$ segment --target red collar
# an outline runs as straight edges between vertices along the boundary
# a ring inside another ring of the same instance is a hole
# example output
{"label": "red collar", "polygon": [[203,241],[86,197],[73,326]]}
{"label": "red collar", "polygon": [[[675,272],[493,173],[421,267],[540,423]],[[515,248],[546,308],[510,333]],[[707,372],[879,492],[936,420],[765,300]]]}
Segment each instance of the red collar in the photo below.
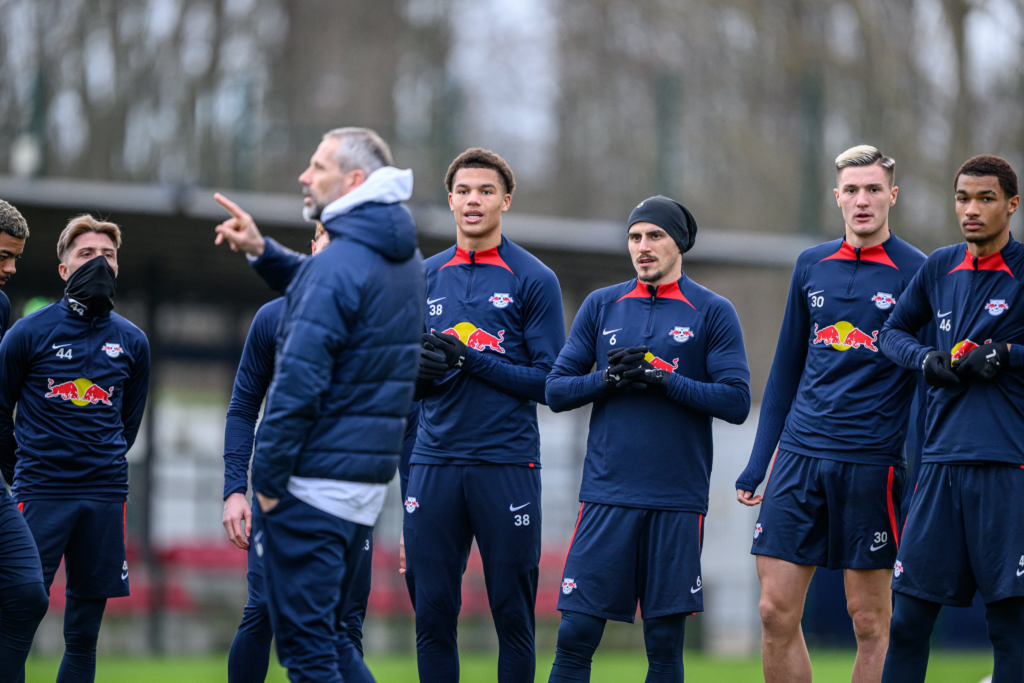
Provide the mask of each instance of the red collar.
{"label": "red collar", "polygon": [[[877,263],[899,269],[890,258],[884,248],[883,243],[875,246],[860,249],[860,260],[870,262]],[[844,240],[838,251],[831,255],[820,260],[822,261],[831,260],[857,260],[857,250]]]}
{"label": "red collar", "polygon": [[[682,294],[678,281],[666,284],[658,285],[656,291],[653,296],[683,301],[695,309],[694,305]],[[631,291],[619,298],[616,302],[628,298],[648,298],[652,296],[649,286],[644,284],[637,280],[636,285]]]}
{"label": "red collar", "polygon": [[474,252],[470,252],[457,246],[454,256],[447,262],[439,268],[439,270],[449,266],[474,263],[484,265],[493,265],[502,267],[514,274],[512,270],[501,257],[498,251],[498,247],[493,247],[489,249]]}
{"label": "red collar", "polygon": [[[997,252],[988,256],[977,258],[977,269],[989,271],[1003,271],[1014,277],[1012,272],[1004,261],[1001,252]],[[974,269],[974,258],[966,248],[963,261],[949,272],[950,273],[961,270],[967,270],[969,271]]]}

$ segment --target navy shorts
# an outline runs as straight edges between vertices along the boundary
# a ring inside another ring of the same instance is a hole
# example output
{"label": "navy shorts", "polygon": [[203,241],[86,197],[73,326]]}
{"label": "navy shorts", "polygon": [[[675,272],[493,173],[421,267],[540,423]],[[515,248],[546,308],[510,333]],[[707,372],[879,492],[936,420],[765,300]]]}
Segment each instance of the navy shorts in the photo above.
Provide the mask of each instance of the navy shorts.
{"label": "navy shorts", "polygon": [[37,546],[42,567],[43,582],[48,592],[63,556],[67,581],[65,595],[81,599],[97,599],[129,596],[128,564],[126,559],[125,536],[126,503],[89,500],[59,499],[33,499],[19,504]]}
{"label": "navy shorts", "polygon": [[900,543],[901,504],[906,472],[904,467],[851,463],[797,454],[780,449],[770,472],[753,537],[752,554],[775,557],[798,565],[857,570],[888,569],[893,566]]}
{"label": "navy shorts", "polygon": [[[262,524],[257,520],[262,513],[258,505],[254,505],[252,509],[253,521],[253,530],[247,554],[247,584],[248,596],[246,608],[252,609],[261,609],[269,622],[269,615],[266,610],[265,576],[263,562],[264,547],[263,542],[265,532]],[[363,555],[352,584],[349,599],[343,619],[344,624],[351,634],[355,628],[357,640],[361,640],[361,628],[365,617],[371,585],[373,541],[372,543],[372,528],[365,542]]]}
{"label": "navy shorts", "polygon": [[927,463],[922,465],[894,571],[893,590],[930,601],[952,606],[970,607],[977,590],[986,604],[1006,598],[1024,596],[1024,469],[1004,464],[953,465]]}
{"label": "navy shorts", "polygon": [[638,601],[643,619],[682,613],[703,612],[703,596],[700,559],[703,539],[703,514],[692,512],[642,509],[582,502],[565,564],[557,608],[563,611],[575,611],[614,621],[634,622]]}
{"label": "navy shorts", "polygon": [[0,483],[0,590],[27,584],[43,582],[42,570],[38,551],[30,531],[20,511],[4,487]]}

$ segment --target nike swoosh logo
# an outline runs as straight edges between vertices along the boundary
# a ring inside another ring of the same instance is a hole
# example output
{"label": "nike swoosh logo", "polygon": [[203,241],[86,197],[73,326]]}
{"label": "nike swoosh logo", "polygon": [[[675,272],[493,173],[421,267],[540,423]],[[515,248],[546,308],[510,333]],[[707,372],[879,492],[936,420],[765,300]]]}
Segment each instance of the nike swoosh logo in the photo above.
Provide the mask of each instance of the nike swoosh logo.
{"label": "nike swoosh logo", "polygon": [[944,313],[938,312],[936,316],[940,318],[948,316],[953,312],[951,311]]}
{"label": "nike swoosh logo", "polygon": [[439,297],[441,298],[433,299],[427,299],[427,304],[430,305],[442,300],[446,299],[446,297]]}
{"label": "nike swoosh logo", "polygon": [[1019,576],[1024,576],[1024,569],[1020,570],[1017,570],[1016,572],[1016,576],[1021,577]]}
{"label": "nike swoosh logo", "polygon": [[525,504],[517,507],[515,507],[510,504],[510,508],[509,508],[511,512],[514,512],[525,507],[529,505],[530,504],[529,502]]}
{"label": "nike swoosh logo", "polygon": [[887,545],[887,543],[883,543],[882,545],[876,546],[872,544],[870,548],[870,552],[874,552],[878,550]]}
{"label": "nike swoosh logo", "polygon": [[690,592],[691,590],[691,594],[694,594],[702,590],[702,586],[699,586],[695,588],[691,587]]}
{"label": "nike swoosh logo", "polygon": [[121,576],[121,580],[126,580],[128,576],[128,572],[124,572]]}
{"label": "nike swoosh logo", "polygon": [[601,333],[604,335],[608,335],[618,331],[620,331],[624,328],[618,328],[610,331],[606,330],[605,330]]}
{"label": "nike swoosh logo", "polygon": [[809,293],[808,296],[811,296],[822,293],[825,291],[823,290],[817,290],[819,291]]}
{"label": "nike swoosh logo", "polygon": [[65,344],[58,345],[53,343],[52,347],[53,349],[57,349],[73,345],[71,343],[67,343]]}

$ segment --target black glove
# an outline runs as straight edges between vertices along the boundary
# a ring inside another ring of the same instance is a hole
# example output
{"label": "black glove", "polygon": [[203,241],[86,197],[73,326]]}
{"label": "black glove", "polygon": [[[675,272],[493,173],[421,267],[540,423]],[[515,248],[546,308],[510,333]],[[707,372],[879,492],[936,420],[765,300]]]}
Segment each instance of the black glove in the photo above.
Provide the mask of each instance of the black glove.
{"label": "black glove", "polygon": [[954,387],[960,384],[960,380],[951,367],[951,353],[937,350],[932,350],[927,353],[922,364],[925,381],[931,386],[942,388]]}
{"label": "black glove", "polygon": [[454,335],[433,331],[432,333],[423,335],[423,339],[424,345],[430,344],[438,351],[444,355],[445,362],[449,368],[461,368],[468,354],[468,347],[462,342],[460,338]]}
{"label": "black glove", "polygon": [[446,374],[449,367],[446,363],[444,354],[436,350],[432,344],[424,344],[420,353],[419,366],[417,380],[432,381],[442,380]]}
{"label": "black glove", "polygon": [[638,375],[642,375],[641,363],[645,362],[644,357],[649,349],[645,347],[632,347],[615,349],[608,352],[609,358],[609,367],[604,370],[602,374],[603,381],[608,388],[623,388],[636,385]]}
{"label": "black glove", "polygon": [[958,377],[963,381],[968,382],[975,380],[992,381],[1002,369],[1010,367],[1009,350],[1006,343],[988,343],[972,350],[953,364],[953,369]]}

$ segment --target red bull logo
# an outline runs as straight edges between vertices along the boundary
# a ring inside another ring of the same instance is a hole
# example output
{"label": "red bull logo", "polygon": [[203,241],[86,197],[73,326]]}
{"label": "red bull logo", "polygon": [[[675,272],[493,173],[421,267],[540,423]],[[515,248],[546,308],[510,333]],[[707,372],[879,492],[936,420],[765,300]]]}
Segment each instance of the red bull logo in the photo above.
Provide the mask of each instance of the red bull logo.
{"label": "red bull logo", "polygon": [[416,497],[409,496],[406,500],[404,504],[407,513],[412,514],[419,506],[419,504]]}
{"label": "red bull logo", "polygon": [[450,328],[443,330],[443,334],[449,334],[457,337],[468,347],[479,351],[490,350],[504,355],[505,351],[501,345],[503,338],[504,330],[500,330],[496,336],[467,322],[461,322]]}
{"label": "red bull logo", "polygon": [[108,406],[112,405],[110,399],[114,390],[112,386],[106,391],[88,379],[78,378],[78,379],[57,384],[51,379],[48,380],[48,393],[44,394],[44,398],[58,398],[64,401],[70,401],[76,406],[94,405],[98,403],[102,403]]}
{"label": "red bull logo", "polygon": [[898,578],[902,574],[904,570],[903,566],[901,561],[897,560],[894,566],[894,577]]}
{"label": "red bull logo", "polygon": [[1009,308],[1004,299],[992,299],[985,305],[984,310],[993,316],[998,316],[1000,315]]}
{"label": "red bull logo", "polygon": [[870,299],[880,310],[887,310],[896,304],[896,300],[891,293],[878,292],[878,293]]}
{"label": "red bull logo", "polygon": [[761,523],[757,523],[755,527],[754,534],[754,538],[755,540],[759,538],[759,537],[763,532],[762,526]]}
{"label": "red bull logo", "polygon": [[673,359],[672,365],[666,361],[654,355],[650,352],[646,352],[644,359],[656,369],[662,370],[666,372],[674,372],[678,367],[678,358]]}
{"label": "red bull logo", "polygon": [[878,339],[878,330],[874,331],[870,336],[847,321],[842,321],[820,328],[816,322],[813,331],[815,336],[812,341],[812,345],[822,344],[832,346],[835,350],[846,351],[852,348],[857,349],[862,347],[874,352],[879,351],[875,343]]}
{"label": "red bull logo", "polygon": [[[980,346],[980,345],[974,342],[969,339],[965,339],[954,346],[951,352],[951,361],[956,361],[961,359],[969,353]],[[985,344],[989,344],[993,340],[989,339],[982,343]]]}
{"label": "red bull logo", "polygon": [[569,595],[576,587],[577,589],[577,584],[573,578],[566,578],[562,580],[561,589],[564,595]]}

